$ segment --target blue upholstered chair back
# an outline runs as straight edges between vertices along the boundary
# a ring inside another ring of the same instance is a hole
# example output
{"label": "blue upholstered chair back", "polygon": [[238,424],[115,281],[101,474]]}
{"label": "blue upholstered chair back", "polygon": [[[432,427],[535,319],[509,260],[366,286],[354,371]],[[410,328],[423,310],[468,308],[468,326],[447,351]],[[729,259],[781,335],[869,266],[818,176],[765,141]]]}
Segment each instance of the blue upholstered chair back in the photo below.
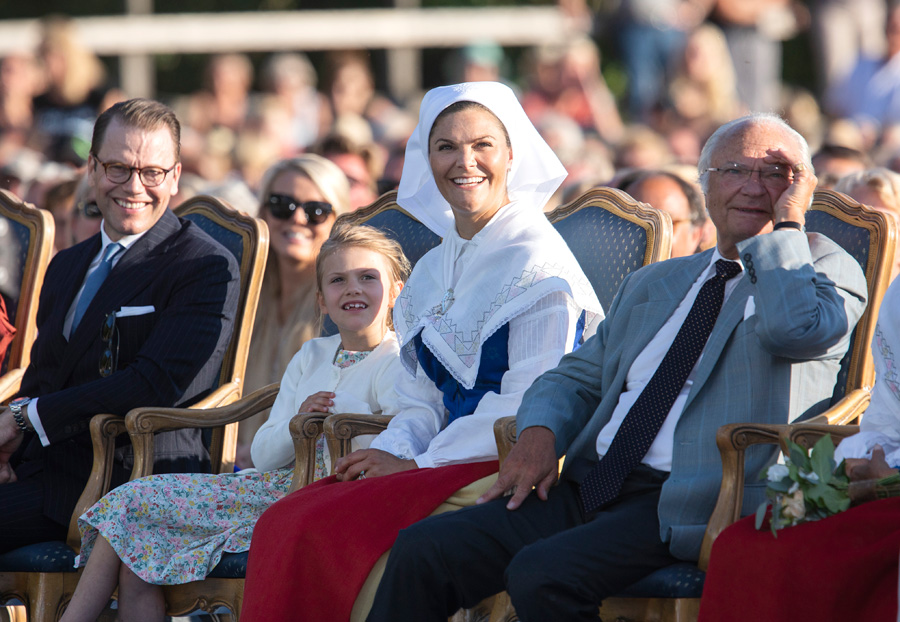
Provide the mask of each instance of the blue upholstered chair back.
{"label": "blue upholstered chair back", "polygon": [[866,313],[853,330],[850,348],[842,360],[832,400],[832,406],[853,389],[871,385],[874,380],[869,351],[878,309],[889,277],[893,256],[893,236],[888,231],[894,228],[889,218],[873,209],[862,205],[844,195],[830,191],[817,191],[812,209],[806,214],[806,227],[808,231],[823,234],[838,244],[858,262],[867,279],[869,301]]}
{"label": "blue upholstered chair back", "polygon": [[574,201],[551,212],[548,217],[567,244],[584,271],[604,309],[608,309],[624,278],[634,270],[653,262],[670,257],[672,226],[668,215],[639,203],[623,192],[609,188],[597,188],[587,192]]}

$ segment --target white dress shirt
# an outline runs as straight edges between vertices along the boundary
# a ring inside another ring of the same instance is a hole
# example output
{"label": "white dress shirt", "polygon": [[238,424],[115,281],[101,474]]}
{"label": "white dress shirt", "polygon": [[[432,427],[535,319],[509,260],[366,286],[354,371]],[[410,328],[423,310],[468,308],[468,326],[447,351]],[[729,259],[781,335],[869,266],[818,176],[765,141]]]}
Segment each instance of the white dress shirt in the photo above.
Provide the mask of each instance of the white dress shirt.
{"label": "white dress shirt", "polygon": [[[715,275],[715,261],[723,259],[717,248],[713,253],[709,267],[701,273],[672,315],[634,361],[626,377],[625,390],[621,393],[616,407],[610,420],[603,428],[597,438],[597,452],[600,457],[605,455],[623,420],[660,365],[688,315],[702,285]],[[671,467],[675,428],[683,410],[688,395],[691,389],[697,366],[703,356],[702,352],[681,390],[642,462],[650,467],[664,471],[671,471]],[[743,277],[744,273],[726,282],[724,303]]]}

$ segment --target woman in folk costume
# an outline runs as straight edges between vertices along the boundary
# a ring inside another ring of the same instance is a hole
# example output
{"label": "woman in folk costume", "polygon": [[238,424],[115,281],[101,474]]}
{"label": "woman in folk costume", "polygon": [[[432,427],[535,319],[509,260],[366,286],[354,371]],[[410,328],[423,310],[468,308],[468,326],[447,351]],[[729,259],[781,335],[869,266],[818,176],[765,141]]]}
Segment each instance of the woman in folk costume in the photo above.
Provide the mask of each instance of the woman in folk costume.
{"label": "woman in folk costume", "polygon": [[335,476],[313,484],[275,504],[260,519],[251,545],[242,618],[245,622],[291,620],[347,620],[365,618],[377,585],[380,565],[400,529],[435,512],[471,504],[493,481],[498,466],[492,425],[497,418],[515,414],[523,394],[537,376],[552,367],[589,334],[604,312],[576,260],[543,214],[543,207],[567,174],[562,165],[530,123],[509,87],[482,81],[432,89],[422,101],[419,122],[408,143],[398,202],[444,240],[418,262],[393,311],[406,374],[401,374],[393,420],[368,448],[339,460]]}

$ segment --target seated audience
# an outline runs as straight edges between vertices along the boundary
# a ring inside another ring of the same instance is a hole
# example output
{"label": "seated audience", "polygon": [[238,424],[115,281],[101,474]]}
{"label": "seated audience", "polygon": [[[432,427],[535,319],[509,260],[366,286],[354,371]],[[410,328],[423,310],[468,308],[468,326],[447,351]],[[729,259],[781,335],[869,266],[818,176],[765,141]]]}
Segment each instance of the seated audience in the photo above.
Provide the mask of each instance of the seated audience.
{"label": "seated audience", "polygon": [[[472,508],[423,520],[400,532],[392,551],[368,620],[439,620],[506,589],[521,621],[595,620],[599,603],[652,572],[683,560],[695,560],[721,484],[721,462],[714,438],[719,425],[732,422],[781,423],[818,414],[829,400],[850,335],[866,304],[866,281],[856,261],[826,237],[801,231],[815,184],[805,140],[775,115],[752,115],[723,125],[706,143],[698,167],[709,213],[718,231],[717,249],[650,265],[627,277],[596,335],[535,381],[523,398],[517,414],[518,441],[503,464],[497,481]],[[746,481],[753,482],[773,453],[755,452],[746,457]],[[567,456],[560,480],[557,460]]]}
{"label": "seated audience", "polygon": [[900,272],[900,174],[885,168],[872,168],[850,173],[840,178],[833,189],[846,194],[857,201],[884,213],[896,223],[898,233],[891,276],[892,281]]}
{"label": "seated audience", "polygon": [[563,167],[527,119],[512,90],[498,83],[475,82],[432,89],[422,100],[419,124],[408,143],[398,202],[444,240],[418,262],[395,308],[394,319],[405,369],[397,380],[398,405],[384,412],[395,417],[369,448],[338,460],[335,477],[318,482],[276,503],[259,519],[250,552],[242,617],[245,622],[294,620],[301,609],[307,619],[357,619],[364,617],[380,567],[379,557],[389,549],[398,529],[426,516],[452,497],[444,510],[471,503],[492,481],[497,468],[493,423],[498,417],[513,413],[530,383],[589,333],[601,308],[576,260],[541,210],[566,174]]}
{"label": "seated audience", "polygon": [[812,157],[812,163],[818,179],[817,189],[833,189],[838,180],[848,174],[872,167],[871,159],[864,153],[851,147],[833,144],[824,144]]}
{"label": "seated audience", "polygon": [[654,171],[640,171],[629,177],[622,178],[618,186],[637,200],[646,203],[659,210],[668,213],[671,218],[673,227],[672,248],[671,257],[684,257],[698,252],[703,235],[706,221],[706,210],[703,197],[692,185],[673,173],[658,170]]}
{"label": "seated audience", "polygon": [[[219,563],[223,552],[241,552],[249,549],[252,530],[261,513],[290,490],[295,453],[288,425],[297,412],[351,412],[363,414],[392,409],[397,400],[396,381],[402,371],[396,337],[390,329],[390,313],[410,268],[399,245],[371,227],[335,229],[316,259],[316,298],[321,309],[337,326],[340,334],[308,340],[288,365],[269,419],[253,439],[253,454],[260,471],[219,475],[179,474],[150,476],[118,487],[79,518],[83,549],[77,565],[88,564],[61,622],[94,622],[118,585],[118,612],[120,619],[164,620],[166,609],[161,586],[201,580]],[[320,437],[316,454],[316,477],[327,474],[331,465],[324,439]]]}
{"label": "seated audience", "polygon": [[[137,406],[186,406],[204,397],[218,382],[222,361],[230,340],[239,294],[239,273],[233,255],[190,222],[178,220],[168,209],[169,198],[176,192],[180,173],[178,120],[169,108],[152,100],[135,99],[114,105],[99,116],[94,126],[88,170],[103,222],[100,233],[54,257],[44,278],[37,321],[38,333],[18,396],[0,414],[0,553],[40,541],[65,540],[70,517],[92,469],[93,456],[88,425],[93,415],[104,412],[122,416]],[[156,436],[155,472],[202,471],[210,461],[199,430],[164,432]],[[124,447],[115,451],[112,480],[114,486],[128,479],[131,457]]]}
{"label": "seated audience", "polygon": [[[316,258],[323,243],[327,240],[337,216],[349,210],[349,190],[346,178],[334,164],[314,154],[305,154],[294,158],[280,161],[269,169],[263,179],[260,194],[260,217],[267,223],[270,236],[269,253],[251,340],[244,388],[245,394],[277,381],[282,377],[292,357],[305,342],[319,335],[320,328],[317,322],[316,285]],[[253,465],[250,452],[252,438],[267,419],[265,413],[243,420],[239,427],[237,465],[242,468]]]}
{"label": "seated audience", "polygon": [[75,192],[71,226],[72,240],[71,245],[78,244],[99,233],[102,221],[102,214],[95,198],[96,194],[90,182],[90,174],[85,174],[80,180]]}

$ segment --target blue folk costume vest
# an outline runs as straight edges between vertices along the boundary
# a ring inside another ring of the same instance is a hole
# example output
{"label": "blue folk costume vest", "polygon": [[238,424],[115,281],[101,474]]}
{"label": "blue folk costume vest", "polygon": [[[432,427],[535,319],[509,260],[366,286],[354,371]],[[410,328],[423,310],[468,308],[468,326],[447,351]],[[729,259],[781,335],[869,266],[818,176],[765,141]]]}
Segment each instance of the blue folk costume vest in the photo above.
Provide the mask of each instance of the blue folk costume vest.
{"label": "blue folk costume vest", "polygon": [[542,214],[534,214],[514,202],[502,208],[475,238],[466,266],[451,285],[446,266],[453,265],[460,245],[468,243],[449,231],[442,245],[426,254],[418,263],[395,308],[394,321],[402,340],[401,355],[405,366],[413,375],[418,365],[441,391],[448,415],[447,426],[460,417],[472,414],[485,394],[492,391],[499,394],[503,375],[509,368],[509,322],[531,308],[543,297],[555,292],[564,292],[574,300],[579,317],[574,339],[575,347],[582,342],[587,330],[602,316],[602,310],[587,280],[565,243]]}

